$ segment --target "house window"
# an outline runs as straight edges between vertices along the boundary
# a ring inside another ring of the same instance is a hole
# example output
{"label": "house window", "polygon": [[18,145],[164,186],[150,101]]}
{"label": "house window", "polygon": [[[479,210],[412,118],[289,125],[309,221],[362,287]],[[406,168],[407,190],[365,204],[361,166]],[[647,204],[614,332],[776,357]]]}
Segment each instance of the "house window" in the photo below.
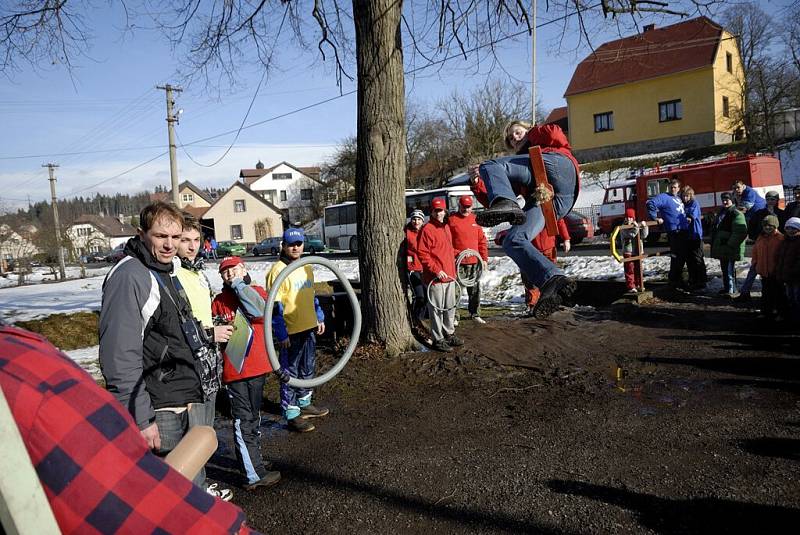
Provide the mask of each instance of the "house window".
{"label": "house window", "polygon": [[730,117],[729,100],[728,96],[723,96],[722,99],[722,113],[725,118]]}
{"label": "house window", "polygon": [[681,99],[659,103],[659,122],[664,122],[682,119],[682,106]]}
{"label": "house window", "polygon": [[187,194],[182,194],[182,201],[185,202],[193,202],[194,198],[193,194],[189,193]]}
{"label": "house window", "polygon": [[234,200],[234,211],[238,213],[246,211],[245,200]]}
{"label": "house window", "polygon": [[230,228],[231,239],[234,240],[240,240],[243,238],[242,229],[242,225],[231,225]]}
{"label": "house window", "polygon": [[301,189],[301,200],[304,200],[308,201],[312,200],[313,194],[313,190],[311,189]]}
{"label": "house window", "polygon": [[263,192],[262,193],[263,198],[267,200],[268,202],[273,203],[275,202],[275,197],[277,193],[277,190],[267,190]]}
{"label": "house window", "polygon": [[594,115],[594,132],[600,132],[613,130],[613,112],[607,112],[603,113]]}
{"label": "house window", "polygon": [[287,194],[286,190],[281,190],[280,193],[280,201],[286,201],[287,199]]}
{"label": "house window", "polygon": [[732,61],[733,63],[733,58],[731,53],[730,52],[726,52],[726,68],[727,72],[732,73],[733,68]]}
{"label": "house window", "polygon": [[293,174],[289,173],[273,173],[271,177],[275,180],[291,180]]}

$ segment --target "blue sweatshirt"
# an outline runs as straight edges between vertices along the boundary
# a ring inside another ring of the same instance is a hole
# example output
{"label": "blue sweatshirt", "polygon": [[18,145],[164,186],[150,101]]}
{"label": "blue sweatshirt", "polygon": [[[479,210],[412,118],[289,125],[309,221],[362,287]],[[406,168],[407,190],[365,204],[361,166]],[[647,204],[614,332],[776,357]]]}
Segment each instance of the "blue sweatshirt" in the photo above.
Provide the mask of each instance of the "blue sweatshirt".
{"label": "blue sweatshirt", "polygon": [[679,196],[674,196],[668,193],[662,193],[652,198],[647,200],[646,205],[649,219],[654,220],[660,217],[663,221],[663,226],[666,231],[670,232],[688,229],[688,221],[685,214],[683,203]]}
{"label": "blue sweatshirt", "polygon": [[766,207],[766,203],[765,198],[760,195],[756,190],[749,186],[745,186],[740,198],[739,205],[745,209],[745,215],[748,220],[752,214]]}
{"label": "blue sweatshirt", "polygon": [[690,239],[697,240],[701,240],[703,236],[702,216],[699,204],[694,199],[684,205],[685,211],[685,215],[693,220],[689,224],[688,230]]}

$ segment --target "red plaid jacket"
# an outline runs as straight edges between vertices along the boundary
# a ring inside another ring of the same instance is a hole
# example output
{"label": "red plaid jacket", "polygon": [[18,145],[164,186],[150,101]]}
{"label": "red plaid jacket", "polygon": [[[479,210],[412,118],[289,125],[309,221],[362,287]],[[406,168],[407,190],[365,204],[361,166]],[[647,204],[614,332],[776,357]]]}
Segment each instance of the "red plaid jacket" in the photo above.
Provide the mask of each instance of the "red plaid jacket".
{"label": "red plaid jacket", "polygon": [[62,533],[94,534],[99,533],[255,533],[246,526],[244,513],[236,507],[211,496],[178,473],[149,451],[141,434],[126,410],[110,394],[99,387],[89,375],[40,336],[12,327],[0,326],[0,383],[33,465],[40,479]]}

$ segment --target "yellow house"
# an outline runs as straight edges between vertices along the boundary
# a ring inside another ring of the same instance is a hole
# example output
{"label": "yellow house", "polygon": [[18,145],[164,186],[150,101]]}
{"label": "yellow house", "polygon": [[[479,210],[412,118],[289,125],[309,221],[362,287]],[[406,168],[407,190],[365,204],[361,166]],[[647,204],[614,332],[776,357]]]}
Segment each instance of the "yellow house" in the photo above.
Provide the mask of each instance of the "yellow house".
{"label": "yellow house", "polygon": [[[195,208],[208,208],[213,204],[214,200],[202,189],[187,180],[180,183],[178,187],[179,196],[179,208],[183,209],[188,207]],[[171,190],[168,192],[159,192],[150,194],[151,201],[155,201],[172,202]]]}
{"label": "yellow house", "polygon": [[735,37],[705,16],[658,29],[649,24],[641,34],[605,43],[579,63],[564,95],[568,104],[569,138],[577,158],[582,161],[684,149],[730,142],[744,135],[737,127],[737,118],[743,105],[743,68]]}
{"label": "yellow house", "polygon": [[252,244],[256,243],[268,237],[282,236],[283,230],[282,211],[270,202],[241,182],[237,181],[225,192],[203,213],[201,222],[213,225],[216,241],[231,241]]}

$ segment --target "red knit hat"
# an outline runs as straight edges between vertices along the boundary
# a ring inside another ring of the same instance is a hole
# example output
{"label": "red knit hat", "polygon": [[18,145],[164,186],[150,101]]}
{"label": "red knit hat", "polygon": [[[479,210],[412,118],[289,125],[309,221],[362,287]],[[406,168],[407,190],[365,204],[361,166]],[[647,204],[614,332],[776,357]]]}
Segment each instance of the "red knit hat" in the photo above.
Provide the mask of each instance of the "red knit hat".
{"label": "red knit hat", "polygon": [[229,257],[225,257],[222,261],[219,266],[219,272],[221,273],[225,270],[229,268],[233,267],[242,263],[242,259],[238,256],[231,256]]}
{"label": "red knit hat", "polygon": [[636,213],[635,209],[631,208],[629,208],[625,210],[625,215],[627,218],[636,219]]}

